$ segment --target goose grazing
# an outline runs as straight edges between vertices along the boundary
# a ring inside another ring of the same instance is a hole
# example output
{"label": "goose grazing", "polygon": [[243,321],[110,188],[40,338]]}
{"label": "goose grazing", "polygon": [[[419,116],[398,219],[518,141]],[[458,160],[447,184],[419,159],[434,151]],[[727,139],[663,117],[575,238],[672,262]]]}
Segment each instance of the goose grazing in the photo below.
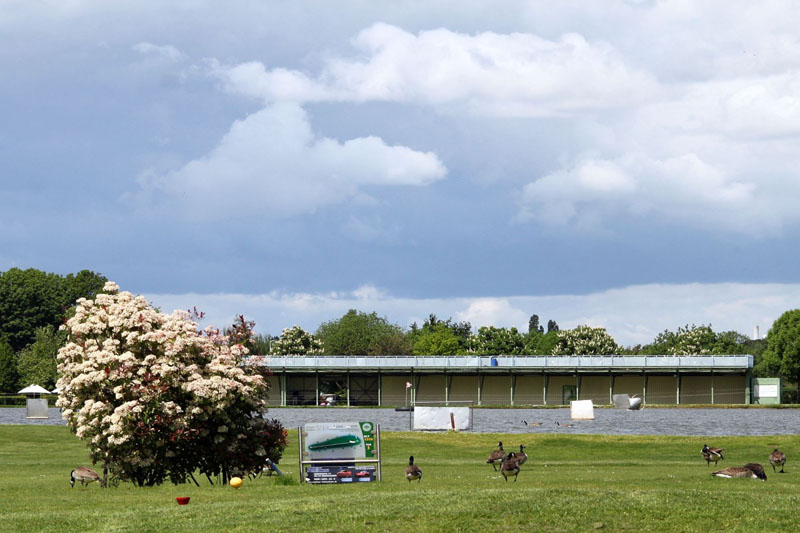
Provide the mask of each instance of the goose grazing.
{"label": "goose grazing", "polygon": [[566,423],[562,424],[557,421],[556,420],[556,425],[560,427],[569,428],[574,428],[575,426],[575,425],[570,423]]}
{"label": "goose grazing", "polygon": [[766,481],[767,477],[762,466],[756,463],[749,463],[741,467],[731,467],[712,473],[712,476],[727,478],[744,478],[761,479],[762,481]]}
{"label": "goose grazing", "polygon": [[496,463],[501,463],[506,458],[506,454],[503,448],[503,443],[498,441],[498,449],[490,453],[486,463],[492,465],[494,470],[497,471]]}
{"label": "goose grazing", "polygon": [[526,448],[525,444],[520,444],[520,449],[519,454],[515,453],[515,458],[519,466],[523,465],[526,461],[527,461],[528,457],[527,453],[524,452],[524,448]]}
{"label": "goose grazing", "polygon": [[781,466],[780,473],[784,473],[784,465],[786,461],[786,457],[784,453],[775,448],[773,452],[770,454],[769,459],[770,463],[773,467],[773,471],[776,471],[776,466]]}
{"label": "goose grazing", "polygon": [[517,482],[517,477],[520,471],[519,462],[518,458],[515,453],[511,452],[504,460],[501,465],[501,473],[507,483],[508,477],[512,475],[515,477],[514,481]]}
{"label": "goose grazing", "polygon": [[525,420],[522,421],[525,426],[533,427],[537,427],[542,425],[542,423],[540,422],[529,422]]}
{"label": "goose grazing", "polygon": [[422,471],[419,466],[414,464],[414,457],[410,456],[408,465],[405,469],[405,475],[409,482],[409,483],[413,480],[421,481],[422,475]]}
{"label": "goose grazing", "polygon": [[707,462],[707,466],[713,461],[716,465],[719,460],[724,460],[722,453],[725,449],[715,448],[710,448],[706,443],[701,451],[703,457]]}
{"label": "goose grazing", "polygon": [[80,482],[85,487],[92,482],[99,482],[102,486],[102,482],[98,474],[92,469],[84,467],[79,467],[71,471],[70,480],[71,485],[73,488],[76,481]]}

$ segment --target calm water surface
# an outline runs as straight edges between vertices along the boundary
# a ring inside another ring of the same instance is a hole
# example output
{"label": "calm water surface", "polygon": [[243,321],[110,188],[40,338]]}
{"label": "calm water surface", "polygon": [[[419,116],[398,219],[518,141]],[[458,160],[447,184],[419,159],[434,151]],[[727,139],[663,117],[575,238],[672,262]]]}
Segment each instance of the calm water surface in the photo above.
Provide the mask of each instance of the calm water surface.
{"label": "calm water surface", "polygon": [[[488,433],[565,433],[698,436],[734,436],[783,435],[800,433],[800,409],[677,409],[663,408],[632,411],[617,409],[595,409],[595,421],[571,421],[569,408],[559,409],[473,409],[473,431]],[[361,421],[374,421],[387,431],[405,431],[411,428],[410,412],[398,412],[393,409],[331,408],[270,408],[267,417],[279,419],[285,427],[294,428],[312,422]],[[64,425],[58,409],[50,408],[50,419],[28,421],[25,408],[0,408],[0,424]],[[575,424],[574,428],[557,427],[557,422]],[[542,423],[539,427],[524,426],[523,421]]]}

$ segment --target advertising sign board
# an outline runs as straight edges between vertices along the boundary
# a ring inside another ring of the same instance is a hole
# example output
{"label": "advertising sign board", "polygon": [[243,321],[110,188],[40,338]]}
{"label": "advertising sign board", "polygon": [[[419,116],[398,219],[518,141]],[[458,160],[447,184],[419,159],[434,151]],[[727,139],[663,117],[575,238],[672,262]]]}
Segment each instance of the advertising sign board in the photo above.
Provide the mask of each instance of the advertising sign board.
{"label": "advertising sign board", "polygon": [[370,482],[379,479],[378,467],[371,465],[358,465],[359,462],[379,463],[379,448],[377,444],[377,429],[374,422],[309,423],[301,428],[301,462],[305,467],[305,481],[309,483],[317,483],[332,484]]}

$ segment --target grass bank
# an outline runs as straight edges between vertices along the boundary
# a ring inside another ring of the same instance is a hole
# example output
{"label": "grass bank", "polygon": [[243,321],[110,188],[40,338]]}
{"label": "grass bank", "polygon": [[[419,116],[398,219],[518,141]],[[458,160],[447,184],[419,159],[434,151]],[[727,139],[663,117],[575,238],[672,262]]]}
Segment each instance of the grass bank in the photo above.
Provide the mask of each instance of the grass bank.
{"label": "grass bank", "polygon": [[[384,482],[351,486],[300,486],[298,480],[296,440],[292,439],[281,467],[296,483],[287,486],[267,478],[246,482],[241,489],[203,485],[165,486],[141,489],[126,484],[103,490],[95,484],[86,489],[69,487],[69,472],[76,466],[86,464],[87,450],[62,426],[0,426],[0,531],[522,531],[790,531],[800,518],[800,436],[712,438],[707,443],[728,450],[719,468],[756,461],[766,465],[769,481],[712,478],[699,453],[705,439],[688,437],[520,434],[383,433]],[[509,450],[525,442],[530,457],[516,483],[506,482],[483,461],[500,439]],[[766,457],[777,446],[788,454],[787,473],[774,475]],[[409,484],[403,477],[404,466],[412,453],[424,471],[423,482]],[[175,496],[191,496],[190,505],[177,507]]]}

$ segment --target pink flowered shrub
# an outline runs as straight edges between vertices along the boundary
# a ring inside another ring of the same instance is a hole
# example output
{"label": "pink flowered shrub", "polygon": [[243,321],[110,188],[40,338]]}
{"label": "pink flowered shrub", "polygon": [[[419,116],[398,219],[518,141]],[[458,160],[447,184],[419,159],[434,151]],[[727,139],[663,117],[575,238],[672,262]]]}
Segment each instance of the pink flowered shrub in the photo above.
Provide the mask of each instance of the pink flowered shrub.
{"label": "pink flowered shrub", "polygon": [[107,465],[112,476],[142,486],[157,485],[169,478],[174,484],[193,479],[196,471],[225,483],[231,476],[259,469],[267,458],[278,461],[286,444],[286,433],[277,421],[263,419],[269,387],[265,376],[240,364],[248,350],[240,343],[231,343],[213,327],[200,331],[187,312],[177,311],[170,315],[156,311],[143,297],[120,291],[115,283],[109,282],[94,300],[78,299],[75,315],[65,323],[68,342],[58,353],[59,388],[61,393],[57,402],[70,429],[88,444],[92,461]]}

